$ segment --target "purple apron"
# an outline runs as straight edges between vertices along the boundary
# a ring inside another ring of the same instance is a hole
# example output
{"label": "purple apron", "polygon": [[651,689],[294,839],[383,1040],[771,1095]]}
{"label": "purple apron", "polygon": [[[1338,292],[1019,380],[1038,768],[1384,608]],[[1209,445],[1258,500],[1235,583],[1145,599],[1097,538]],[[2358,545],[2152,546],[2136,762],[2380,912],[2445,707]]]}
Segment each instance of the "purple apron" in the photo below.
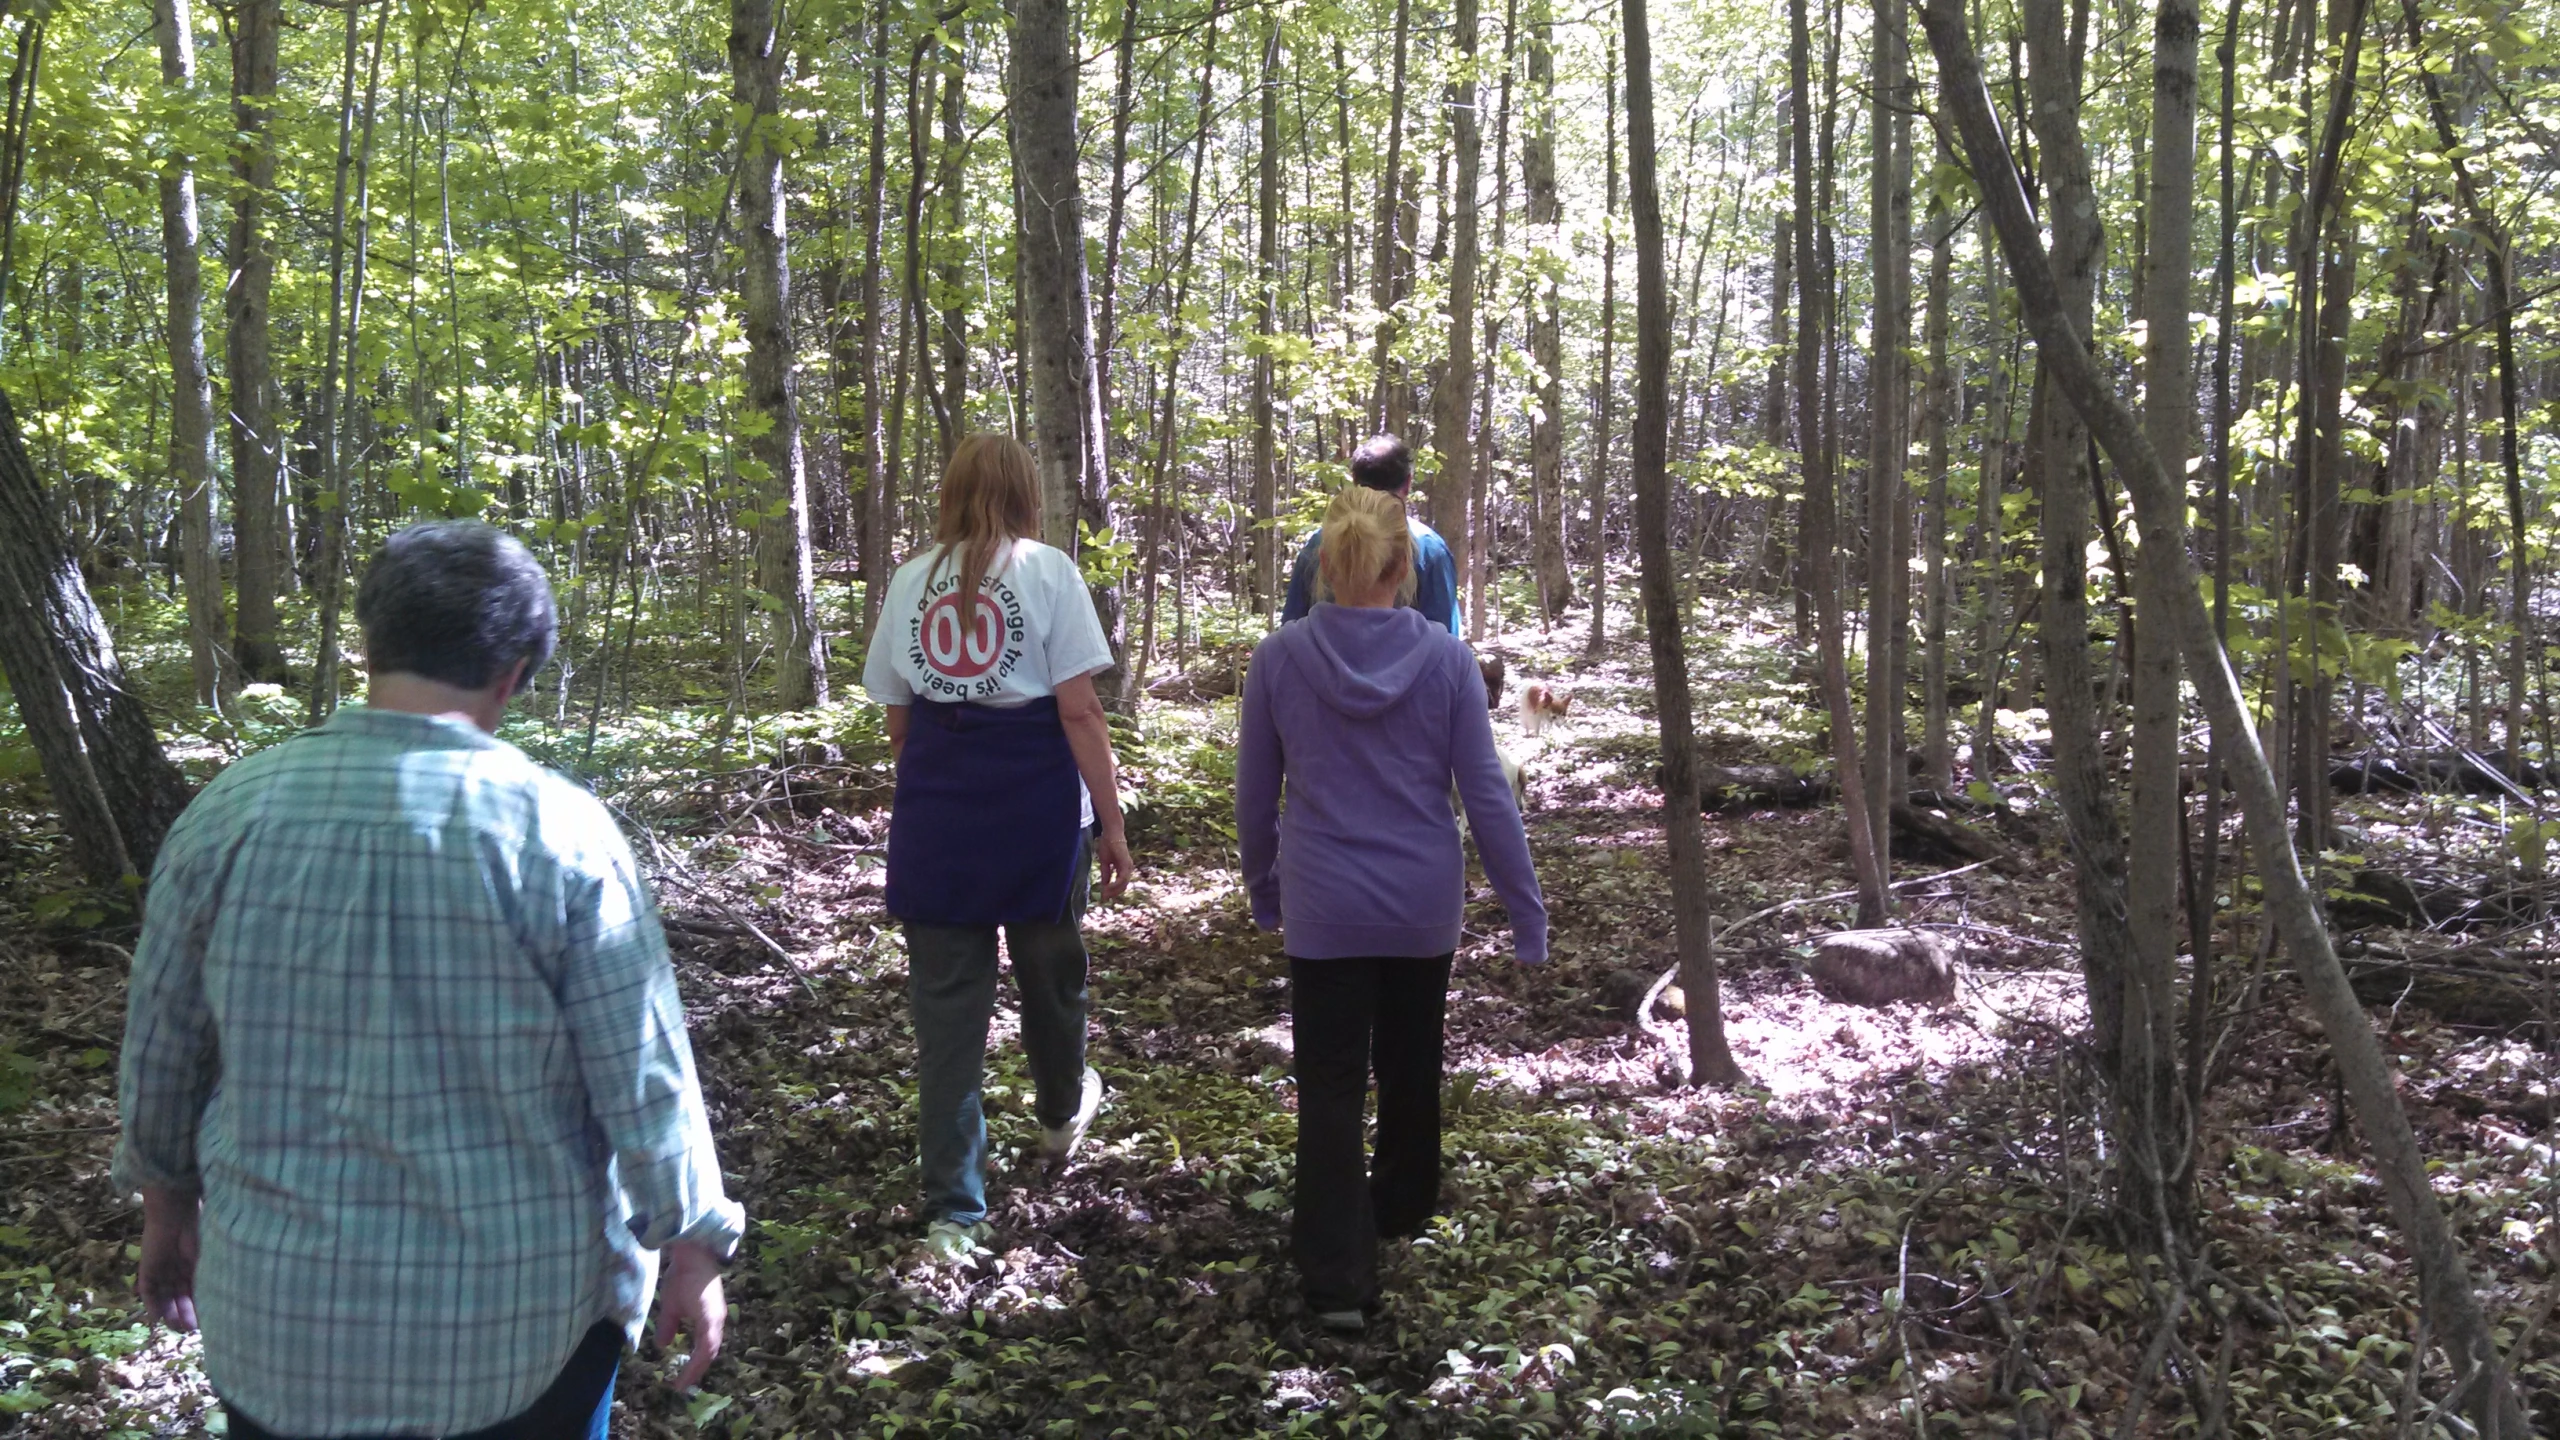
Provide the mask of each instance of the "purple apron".
{"label": "purple apron", "polygon": [[1079,773],[1052,695],[1014,708],[915,700],[898,768],[889,835],[885,909],[896,919],[934,924],[976,926],[1054,922],[1066,917],[1079,852],[1081,808]]}

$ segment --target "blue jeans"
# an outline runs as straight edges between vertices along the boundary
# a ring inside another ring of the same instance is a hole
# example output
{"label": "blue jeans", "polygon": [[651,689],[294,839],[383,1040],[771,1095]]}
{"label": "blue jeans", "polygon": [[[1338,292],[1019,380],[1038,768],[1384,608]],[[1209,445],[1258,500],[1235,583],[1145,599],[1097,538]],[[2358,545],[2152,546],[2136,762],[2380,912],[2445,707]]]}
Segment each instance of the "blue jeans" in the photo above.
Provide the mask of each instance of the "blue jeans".
{"label": "blue jeans", "polygon": [[1042,1126],[1057,1127],[1071,1120],[1080,1102],[1085,1058],[1088,958],[1079,927],[1089,882],[1090,838],[1080,841],[1067,913],[1055,922],[998,926],[958,926],[906,921],[911,1015],[917,1038],[920,1152],[926,1217],[971,1225],[983,1220],[986,1210],[982,1092],[985,1047],[996,996],[999,928],[1020,994],[1022,1038],[1035,1088],[1035,1112]]}
{"label": "blue jeans", "polygon": [[[554,1383],[527,1410],[494,1426],[453,1437],[449,1440],[606,1440],[616,1372],[625,1343],[624,1329],[614,1321],[600,1321],[590,1329]],[[226,1401],[227,1432],[232,1440],[285,1440],[255,1423]]]}

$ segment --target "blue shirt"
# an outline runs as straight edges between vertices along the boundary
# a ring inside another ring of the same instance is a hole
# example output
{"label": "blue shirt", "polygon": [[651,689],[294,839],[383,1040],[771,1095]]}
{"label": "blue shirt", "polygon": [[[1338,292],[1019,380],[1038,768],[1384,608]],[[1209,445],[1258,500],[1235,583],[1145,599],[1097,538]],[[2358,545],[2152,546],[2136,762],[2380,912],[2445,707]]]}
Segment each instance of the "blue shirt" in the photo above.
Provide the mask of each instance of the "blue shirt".
{"label": "blue shirt", "polygon": [[[1408,525],[1415,551],[1415,593],[1408,603],[1436,624],[1444,625],[1452,635],[1463,635],[1463,620],[1458,598],[1454,557],[1444,540],[1426,523],[1408,516]],[[1321,536],[1320,529],[1309,536],[1295,560],[1281,619],[1285,623],[1304,618],[1318,599],[1330,597],[1315,594],[1319,586],[1318,559]]]}
{"label": "blue shirt", "polygon": [[156,867],[133,971],[121,1067],[117,1185],[202,1190],[201,1251],[195,1283],[205,1368],[220,1393],[263,1426],[286,1434],[449,1434],[488,1427],[529,1407],[600,1318],[636,1333],[655,1286],[656,1250],[679,1238],[728,1254],[742,1234],[743,1211],[725,1196],[661,928],[623,837],[599,801],[467,723],[349,706],[324,725],[232,766],[197,798],[169,834]]}

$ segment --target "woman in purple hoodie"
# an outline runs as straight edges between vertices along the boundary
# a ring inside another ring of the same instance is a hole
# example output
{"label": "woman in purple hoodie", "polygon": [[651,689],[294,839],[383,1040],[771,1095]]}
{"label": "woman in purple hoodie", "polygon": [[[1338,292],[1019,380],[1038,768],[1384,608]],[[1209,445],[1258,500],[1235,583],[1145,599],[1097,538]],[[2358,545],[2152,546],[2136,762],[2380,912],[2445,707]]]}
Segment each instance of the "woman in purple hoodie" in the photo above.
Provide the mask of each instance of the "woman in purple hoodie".
{"label": "woman in purple hoodie", "polygon": [[[1334,497],[1323,526],[1319,562],[1336,599],[1265,638],[1254,655],[1243,696],[1236,806],[1243,872],[1257,925],[1286,935],[1300,1104],[1293,1246],[1308,1304],[1326,1331],[1356,1336],[1376,1303],[1377,1239],[1419,1234],[1436,1210],[1440,1180],[1440,1103],[1445,993],[1464,915],[1466,864],[1449,798],[1453,779],[1486,870],[1511,919],[1516,957],[1529,965],[1546,959],[1547,919],[1516,803],[1495,752],[1483,683],[1468,645],[1396,600],[1412,574],[1412,542],[1395,496],[1351,486]],[[1364,1166],[1363,1110],[1372,1069],[1379,1089],[1376,1156]]]}

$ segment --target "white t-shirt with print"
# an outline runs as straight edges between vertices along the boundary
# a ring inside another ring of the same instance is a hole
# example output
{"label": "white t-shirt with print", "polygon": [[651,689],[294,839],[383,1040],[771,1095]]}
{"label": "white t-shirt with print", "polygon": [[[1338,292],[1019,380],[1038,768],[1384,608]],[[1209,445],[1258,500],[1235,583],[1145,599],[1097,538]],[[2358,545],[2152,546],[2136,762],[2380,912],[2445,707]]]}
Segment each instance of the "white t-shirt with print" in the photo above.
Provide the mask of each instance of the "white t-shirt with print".
{"label": "white t-shirt with print", "polygon": [[[962,611],[958,556],[945,559],[938,545],[902,565],[891,578],[867,655],[862,684],[874,702],[904,706],[917,700],[1013,707],[1053,694],[1059,684],[1110,668],[1114,659],[1087,587],[1072,557],[1037,540],[1016,539],[997,550],[972,611]],[[1089,795],[1084,802],[1084,823],[1092,820]]]}

